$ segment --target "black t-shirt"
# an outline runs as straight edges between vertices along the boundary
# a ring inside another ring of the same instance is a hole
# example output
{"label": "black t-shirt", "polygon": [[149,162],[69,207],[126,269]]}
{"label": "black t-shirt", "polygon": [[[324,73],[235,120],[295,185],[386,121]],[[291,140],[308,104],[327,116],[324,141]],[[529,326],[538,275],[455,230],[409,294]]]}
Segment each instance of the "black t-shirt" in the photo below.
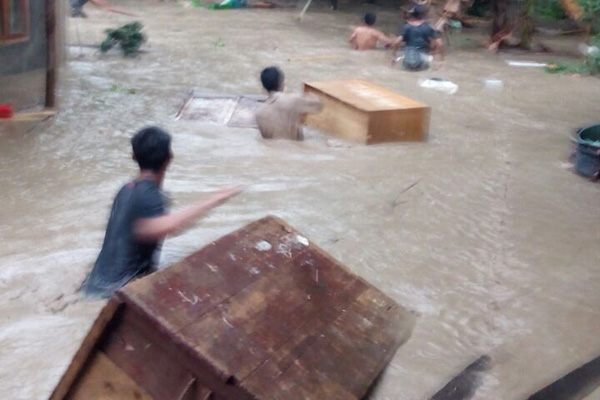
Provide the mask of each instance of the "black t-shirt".
{"label": "black t-shirt", "polygon": [[401,35],[407,47],[411,47],[424,52],[429,52],[431,41],[440,37],[439,32],[434,29],[429,23],[425,22],[417,26],[407,23],[404,27]]}
{"label": "black t-shirt", "polygon": [[133,230],[134,223],[137,219],[156,217],[165,214],[165,199],[160,189],[154,182],[147,180],[131,181],[121,188],[114,200],[102,248],[91,272],[83,284],[83,288],[88,295],[107,297],[137,276],[151,272],[155,265],[155,257],[158,253],[159,243],[138,242],[134,237]]}

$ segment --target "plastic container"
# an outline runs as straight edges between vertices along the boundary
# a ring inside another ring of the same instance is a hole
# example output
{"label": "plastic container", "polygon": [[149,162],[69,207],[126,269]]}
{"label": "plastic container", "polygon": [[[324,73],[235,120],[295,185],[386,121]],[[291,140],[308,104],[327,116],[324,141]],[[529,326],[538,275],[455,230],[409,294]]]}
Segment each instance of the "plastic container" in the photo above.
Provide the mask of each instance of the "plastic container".
{"label": "plastic container", "polygon": [[574,164],[576,172],[593,180],[596,181],[600,178],[600,124],[596,124],[588,127],[579,129],[576,133],[574,140],[576,144],[576,148],[574,160]]}
{"label": "plastic container", "polygon": [[245,0],[224,0],[220,3],[209,6],[209,9],[214,10],[219,10],[234,9],[243,8],[247,7],[247,4]]}
{"label": "plastic container", "polygon": [[14,113],[14,109],[12,104],[8,103],[3,103],[1,104],[0,105],[0,119],[9,119],[13,117]]}

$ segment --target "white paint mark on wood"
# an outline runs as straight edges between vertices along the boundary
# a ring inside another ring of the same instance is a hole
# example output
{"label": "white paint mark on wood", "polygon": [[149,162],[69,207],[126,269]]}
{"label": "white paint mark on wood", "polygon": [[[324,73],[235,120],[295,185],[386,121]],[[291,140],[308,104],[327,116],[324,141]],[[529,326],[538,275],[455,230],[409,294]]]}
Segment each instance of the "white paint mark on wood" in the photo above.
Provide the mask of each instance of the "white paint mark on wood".
{"label": "white paint mark on wood", "polygon": [[268,251],[272,249],[272,245],[268,242],[264,240],[260,240],[255,246],[255,250],[256,249],[260,251]]}
{"label": "white paint mark on wood", "polygon": [[228,321],[226,317],[222,317],[223,322],[225,322],[225,324],[232,328],[234,328],[234,326]]}
{"label": "white paint mark on wood", "polygon": [[296,235],[296,240],[301,244],[305,246],[309,246],[309,242],[307,238],[300,235]]}
{"label": "white paint mark on wood", "polygon": [[218,271],[218,267],[212,264],[208,263],[206,264],[209,269],[214,273],[216,273]]}
{"label": "white paint mark on wood", "polygon": [[179,296],[181,297],[183,302],[187,302],[191,304],[192,305],[196,305],[199,301],[199,300],[198,296],[194,295],[191,299],[185,295],[185,294],[180,291],[178,291]]}

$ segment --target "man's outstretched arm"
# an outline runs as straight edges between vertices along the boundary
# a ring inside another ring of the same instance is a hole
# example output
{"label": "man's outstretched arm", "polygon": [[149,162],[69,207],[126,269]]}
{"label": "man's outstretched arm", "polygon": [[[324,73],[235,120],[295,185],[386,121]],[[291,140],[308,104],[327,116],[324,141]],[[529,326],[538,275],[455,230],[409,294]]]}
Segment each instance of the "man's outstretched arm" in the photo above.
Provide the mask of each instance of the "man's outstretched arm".
{"label": "man's outstretched arm", "polygon": [[243,190],[237,186],[235,187],[230,187],[219,190],[206,200],[189,208],[169,214],[157,217],[139,219],[134,224],[134,234],[137,240],[145,242],[158,242],[163,240],[166,236],[177,233],[186,228],[213,208],[217,207],[232,197],[238,194]]}
{"label": "man's outstretched arm", "polygon": [[138,16],[135,14],[116,7],[109,3],[104,0],[90,0],[91,2],[97,6],[101,7],[113,12],[125,15],[132,16]]}
{"label": "man's outstretched arm", "polygon": [[395,38],[390,37],[383,33],[384,32],[379,31],[377,34],[377,38],[379,42],[383,43],[386,47],[391,47],[395,42]]}

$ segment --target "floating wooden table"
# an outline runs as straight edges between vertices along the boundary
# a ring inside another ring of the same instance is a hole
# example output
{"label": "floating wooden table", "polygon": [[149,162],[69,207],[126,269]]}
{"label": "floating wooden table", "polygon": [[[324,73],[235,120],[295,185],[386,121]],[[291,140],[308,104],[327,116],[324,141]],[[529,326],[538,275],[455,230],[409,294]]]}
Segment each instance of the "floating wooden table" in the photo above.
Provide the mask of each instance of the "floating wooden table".
{"label": "floating wooden table", "polygon": [[311,93],[317,95],[325,105],[322,113],[306,115],[305,123],[320,130],[348,139],[359,141],[368,144],[399,141],[426,141],[428,136],[430,117],[430,107],[377,85],[363,80],[353,79],[305,83],[304,88],[305,93]]}
{"label": "floating wooden table", "polygon": [[414,323],[412,315],[384,294],[348,270],[279,219],[268,216],[214,242],[175,265],[132,283],[115,294],[102,312],[52,395],[51,400],[75,399],[197,400],[201,399],[256,400],[334,400],[362,398],[398,348],[409,336]]}

